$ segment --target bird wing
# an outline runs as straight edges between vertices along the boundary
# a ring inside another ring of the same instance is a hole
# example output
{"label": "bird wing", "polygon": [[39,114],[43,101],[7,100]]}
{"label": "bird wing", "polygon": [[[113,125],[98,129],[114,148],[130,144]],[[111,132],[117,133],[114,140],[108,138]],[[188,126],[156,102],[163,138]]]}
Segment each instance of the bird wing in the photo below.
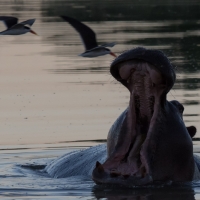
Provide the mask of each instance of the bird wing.
{"label": "bird wing", "polygon": [[18,20],[18,18],[9,16],[0,16],[0,20],[1,22],[2,20],[8,29],[17,24]]}
{"label": "bird wing", "polygon": [[116,43],[114,42],[110,43],[106,43],[101,45],[101,46],[106,47],[112,47],[116,45]]}
{"label": "bird wing", "polygon": [[18,23],[20,24],[32,26],[35,21],[35,19],[31,19]]}
{"label": "bird wing", "polygon": [[96,37],[94,31],[90,28],[84,24],[77,20],[73,18],[66,16],[59,16],[62,18],[73,26],[80,35],[83,41],[84,45],[87,51],[88,50],[89,50],[93,48],[98,46],[96,39]]}

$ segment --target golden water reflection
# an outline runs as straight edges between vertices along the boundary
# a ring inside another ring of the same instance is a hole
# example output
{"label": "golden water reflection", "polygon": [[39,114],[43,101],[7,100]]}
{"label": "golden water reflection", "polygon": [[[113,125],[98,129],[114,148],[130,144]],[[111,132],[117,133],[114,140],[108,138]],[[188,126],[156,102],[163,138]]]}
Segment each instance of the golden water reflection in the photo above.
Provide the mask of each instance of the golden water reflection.
{"label": "golden water reflection", "polygon": [[[43,1],[36,0],[31,2],[21,1],[1,1],[0,6],[1,15],[15,15],[22,21],[31,18],[36,18],[33,28],[39,36],[29,34],[18,36],[0,36],[1,45],[0,52],[1,69],[0,88],[0,116],[1,124],[0,129],[1,145],[36,144],[56,143],[64,141],[87,140],[106,139],[109,128],[118,116],[128,105],[129,93],[125,88],[114,80],[109,73],[109,66],[113,59],[110,55],[92,59],[77,57],[84,49],[79,36],[72,27],[55,15],[48,11],[55,7],[50,7],[54,1],[48,4]],[[179,19],[155,20],[127,20],[123,17],[117,20],[113,16],[113,21],[93,20],[89,16],[87,23],[97,34],[99,43],[116,42],[116,46],[111,49],[119,55],[125,50],[140,46],[163,50],[177,67],[177,82],[168,95],[169,100],[176,99],[185,105],[184,118],[187,126],[194,125],[199,129],[200,100],[199,93],[199,52],[200,36],[199,25],[200,19],[187,21]],[[0,30],[5,30],[4,24],[0,22]],[[199,132],[196,137],[200,137]]]}

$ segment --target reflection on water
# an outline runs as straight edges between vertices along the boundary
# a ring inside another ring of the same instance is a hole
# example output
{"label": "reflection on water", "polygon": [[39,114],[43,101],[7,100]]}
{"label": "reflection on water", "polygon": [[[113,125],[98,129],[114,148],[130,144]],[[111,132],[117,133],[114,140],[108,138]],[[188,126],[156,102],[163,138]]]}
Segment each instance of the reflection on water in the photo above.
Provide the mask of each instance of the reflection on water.
{"label": "reflection on water", "polygon": [[[0,116],[1,124],[0,128],[1,146],[1,172],[0,190],[2,195],[10,198],[23,195],[32,200],[37,195],[57,196],[70,198],[79,197],[87,199],[97,198],[120,199],[176,199],[180,197],[187,199],[199,199],[199,183],[190,189],[149,189],[128,191],[94,187],[94,183],[90,180],[81,179],[63,180],[57,180],[41,177],[26,171],[12,170],[16,163],[33,161],[39,164],[44,164],[55,157],[67,152],[66,146],[71,146],[68,141],[78,141],[75,146],[90,146],[97,143],[90,142],[94,140],[98,143],[106,139],[108,130],[115,119],[127,106],[129,99],[128,91],[113,79],[109,73],[109,66],[113,59],[110,55],[91,59],[76,56],[84,51],[79,35],[69,24],[60,19],[58,15],[68,15],[84,22],[96,32],[99,43],[115,42],[118,44],[111,49],[118,54],[126,50],[139,46],[155,49],[159,49],[165,52],[177,69],[177,81],[168,96],[169,100],[178,100],[185,106],[184,119],[187,126],[195,125],[199,131],[200,99],[200,92],[199,88],[200,78],[200,17],[199,13],[200,7],[200,2],[195,0],[185,1],[169,1],[147,0],[133,1],[129,0],[119,1],[104,0],[100,1],[92,0],[87,1],[53,0],[35,0],[31,1],[17,0],[0,0],[0,7],[1,15],[9,15],[18,17],[20,21],[36,18],[33,28],[40,36],[35,36],[28,34],[20,36],[0,36],[0,46],[1,75],[0,82]],[[195,152],[199,152],[199,143],[194,141]],[[40,145],[48,150],[37,150],[34,146]],[[5,26],[0,22],[0,30],[4,30]],[[12,149],[12,151],[5,152],[5,149]],[[64,149],[58,150],[62,144]],[[76,185],[81,180],[81,186]],[[51,152],[47,147],[52,146]],[[198,130],[196,137],[200,137]],[[18,183],[22,187],[18,190]],[[18,178],[23,176],[23,181]]]}
{"label": "reflection on water", "polygon": [[159,199],[166,200],[164,199],[169,200],[167,199],[174,200],[180,199],[185,200],[194,200],[195,198],[195,194],[193,189],[185,187],[175,187],[177,186],[171,187],[167,187],[161,188],[163,187],[155,188],[137,188],[133,189],[117,188],[108,188],[106,189],[97,186],[93,188],[93,192],[96,198],[98,199],[105,198],[109,200],[114,200],[112,199],[121,200],[153,200],[161,200]]}
{"label": "reflection on water", "polygon": [[195,0],[186,0],[182,1],[178,0],[174,1],[144,0],[137,1],[127,0],[122,1],[120,0],[115,1],[111,0],[103,0],[100,2],[96,0],[79,1],[67,0],[44,0],[40,2],[43,10],[43,14],[46,16],[55,16],[62,15],[67,13],[72,16],[73,15],[80,19],[80,17],[84,21],[105,21],[109,20],[112,21],[116,20],[120,21],[139,20],[173,20],[178,19],[191,20],[195,20],[199,17],[199,13],[200,3]]}
{"label": "reflection on water", "polygon": [[[1,159],[0,172],[1,181],[0,182],[0,196],[9,199],[19,199],[23,198],[32,199],[65,199],[63,198],[72,199],[110,199],[131,199],[136,200],[140,199],[151,200],[163,199],[170,200],[177,199],[190,200],[199,199],[199,182],[191,184],[187,183],[183,185],[164,185],[160,183],[153,186],[143,187],[127,188],[112,186],[103,186],[95,185],[93,181],[88,177],[80,176],[82,177],[72,177],[55,179],[50,177],[45,173],[43,171],[44,166],[50,162],[58,156],[68,153],[73,150],[77,150],[76,143],[67,143],[69,144],[56,145],[32,146],[25,149],[18,148],[12,149],[13,148],[1,150],[0,159]],[[68,149],[67,145],[72,146]]]}

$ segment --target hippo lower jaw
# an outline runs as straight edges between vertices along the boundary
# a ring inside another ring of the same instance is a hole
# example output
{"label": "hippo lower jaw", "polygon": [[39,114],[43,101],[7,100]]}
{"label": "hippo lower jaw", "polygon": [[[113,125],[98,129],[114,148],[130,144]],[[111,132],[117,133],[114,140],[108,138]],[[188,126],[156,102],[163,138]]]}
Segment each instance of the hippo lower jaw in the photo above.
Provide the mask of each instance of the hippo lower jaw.
{"label": "hippo lower jaw", "polygon": [[129,186],[134,185],[143,185],[153,183],[152,172],[152,159],[154,156],[154,152],[156,148],[156,142],[154,132],[154,127],[160,117],[162,117],[163,108],[165,103],[167,86],[166,81],[162,74],[156,70],[156,68],[148,63],[133,60],[118,64],[119,74],[123,80],[127,80],[127,87],[130,92],[130,101],[128,111],[123,126],[125,127],[123,131],[120,132],[118,141],[113,151],[109,153],[108,157],[104,164],[97,163],[92,175],[93,180],[98,184],[117,184]]}
{"label": "hippo lower jaw", "polygon": [[109,171],[104,169],[102,165],[97,161],[96,166],[96,167],[93,172],[92,176],[94,181],[98,184],[116,184],[118,185],[131,187],[132,186],[140,186],[149,184],[153,183],[153,180],[151,176],[150,175],[146,175],[143,177],[139,177],[132,175],[128,175],[130,174],[123,175],[118,173],[116,174],[111,171],[109,175]]}

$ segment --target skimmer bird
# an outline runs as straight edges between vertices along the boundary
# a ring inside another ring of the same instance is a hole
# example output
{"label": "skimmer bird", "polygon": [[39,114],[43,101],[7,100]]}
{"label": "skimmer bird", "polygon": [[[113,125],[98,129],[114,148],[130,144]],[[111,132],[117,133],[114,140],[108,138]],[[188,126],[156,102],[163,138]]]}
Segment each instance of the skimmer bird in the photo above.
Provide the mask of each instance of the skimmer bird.
{"label": "skimmer bird", "polygon": [[0,31],[0,35],[19,35],[24,34],[28,32],[32,33],[36,35],[37,35],[32,29],[25,25],[27,25],[32,26],[35,21],[35,19],[31,19],[18,23],[18,18],[9,16],[0,16],[0,21],[3,21],[7,28],[7,29],[1,32]]}
{"label": "skimmer bird", "polygon": [[80,35],[86,50],[85,52],[79,55],[79,56],[86,57],[93,57],[102,56],[108,54],[113,55],[111,56],[117,57],[114,53],[110,51],[111,50],[105,47],[112,47],[116,44],[114,42],[112,43],[108,43],[98,46],[95,33],[92,29],[87,26],[79,21],[73,18],[66,16],[59,16],[62,18],[74,27],[74,28]]}

